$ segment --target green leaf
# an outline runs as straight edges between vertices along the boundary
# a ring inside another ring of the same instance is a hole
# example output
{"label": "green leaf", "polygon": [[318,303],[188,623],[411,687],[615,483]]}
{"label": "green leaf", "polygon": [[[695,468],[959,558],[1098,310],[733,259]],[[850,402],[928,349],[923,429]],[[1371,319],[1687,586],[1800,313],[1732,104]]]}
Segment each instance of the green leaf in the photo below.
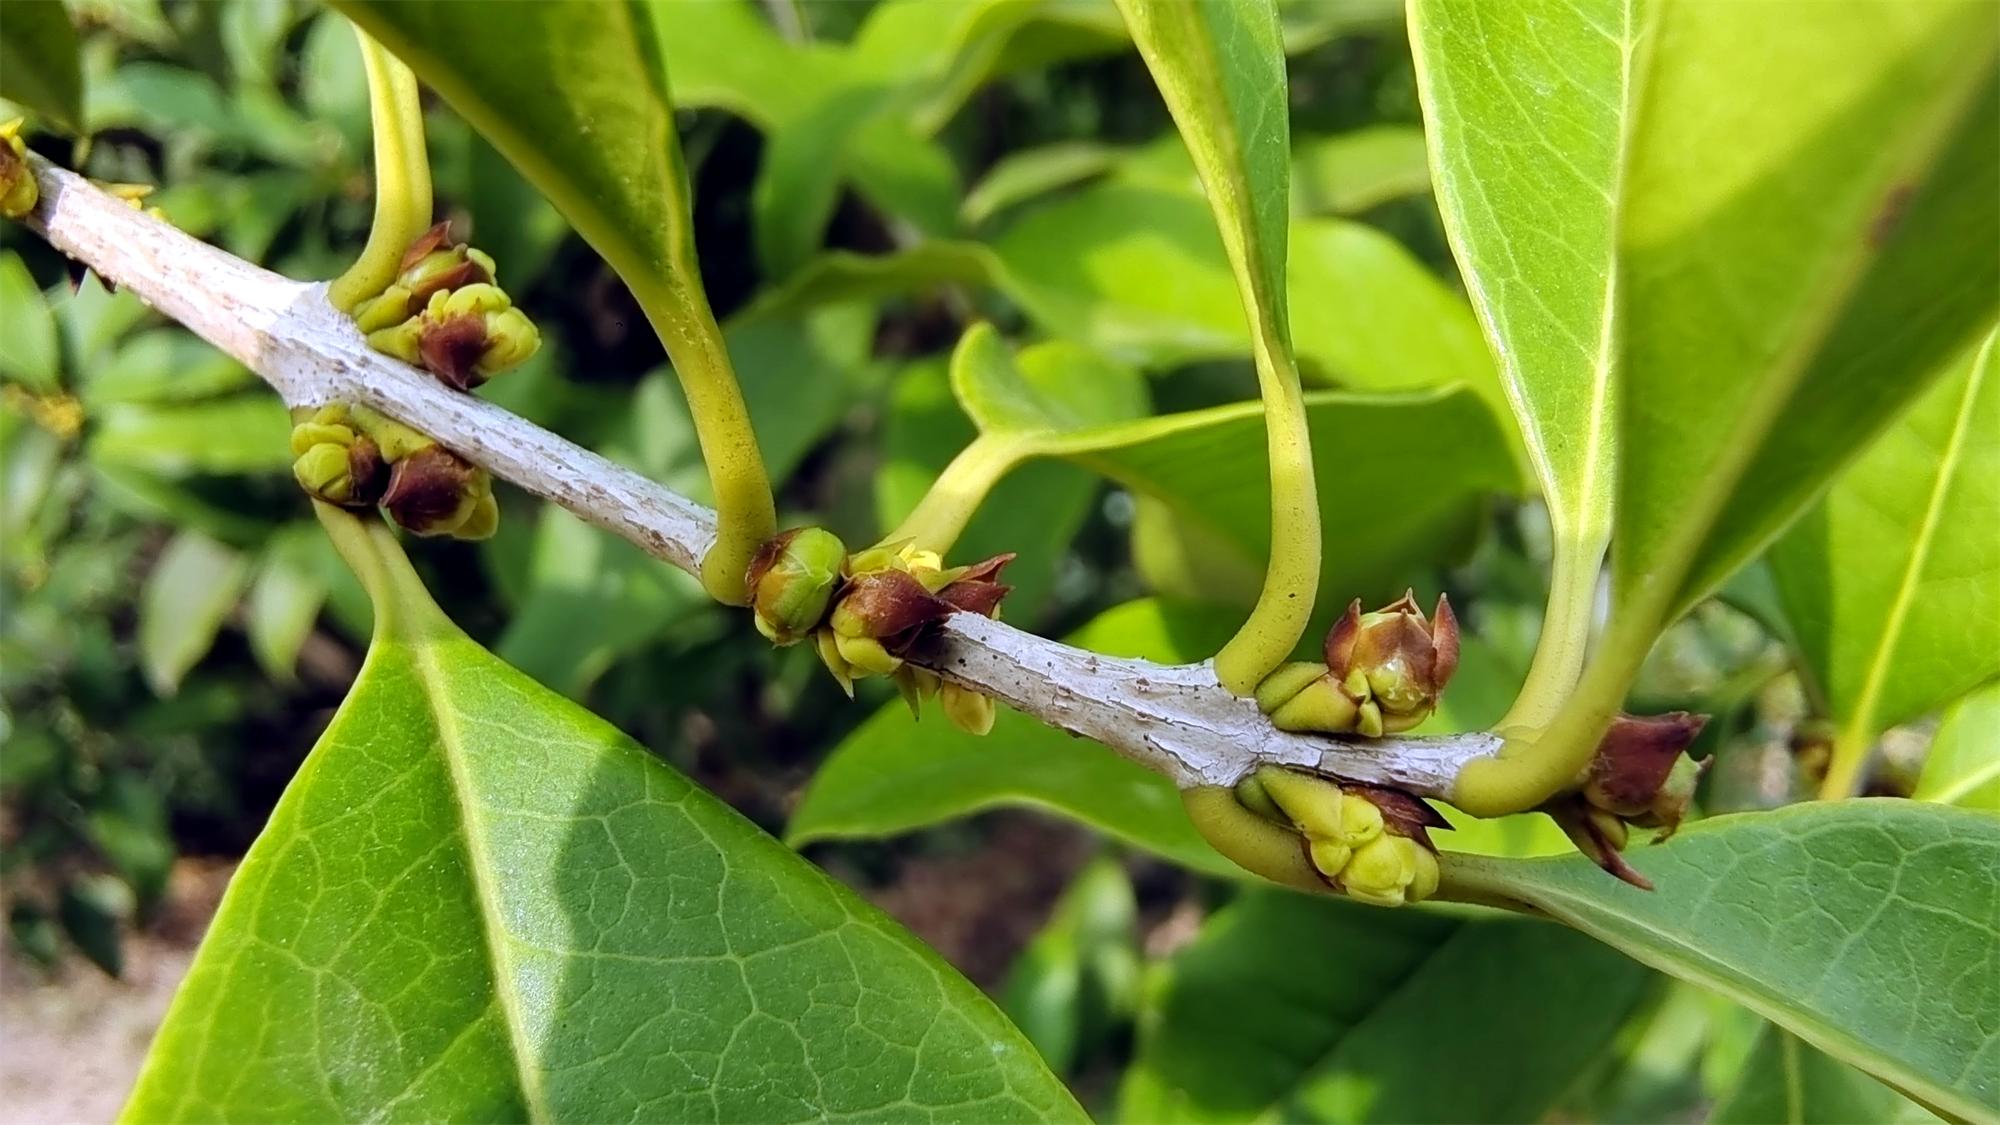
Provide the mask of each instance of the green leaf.
{"label": "green leaf", "polygon": [[61,357],[58,350],[55,323],[49,306],[21,258],[11,251],[0,255],[0,377],[17,381],[36,393],[50,393],[61,389]]}
{"label": "green leaf", "polygon": [[245,602],[244,628],[255,657],[268,676],[284,682],[293,681],[299,653],[317,621],[329,590],[313,556],[319,533],[316,527],[301,523],[283,528],[267,545]]}
{"label": "green leaf", "polygon": [[[955,543],[954,558],[975,559],[1012,551],[1020,556],[1007,569],[1009,616],[1033,623],[1053,588],[1069,547],[1089,516],[1102,485],[1092,474],[1067,464],[1048,461],[1015,467],[990,488]],[[977,456],[968,449],[979,434],[953,395],[952,379],[941,361],[918,361],[901,372],[889,401],[883,431],[883,463],[874,483],[877,509],[882,528],[895,528],[920,504],[942,471],[959,455]],[[1032,346],[1021,354],[1024,371],[1076,398],[1070,409],[1105,411],[1097,416],[1109,419],[1145,414],[1145,386],[1132,372],[1072,344],[1061,341]]]}
{"label": "green leaf", "polygon": [[1272,890],[1252,891],[1209,920],[1198,939],[1172,959],[1121,1094],[1121,1119],[1149,1122],[1539,1121],[1603,1050],[1606,1041],[1639,1002],[1651,974],[1617,954],[1553,927],[1521,920],[1469,920],[1428,910],[1385,910]]}
{"label": "green leaf", "polygon": [[1841,476],[1826,497],[1775,544],[1768,556],[1795,642],[1834,720],[1841,724],[1836,755],[1860,758],[1883,730],[1932,713],[2000,672],[2000,539],[1993,526],[2000,509],[2000,379],[1990,336],[1984,347],[1964,357]]}
{"label": "green leaf", "polygon": [[[1303,399],[1316,474],[1340,486],[1319,490],[1319,509],[1328,544],[1319,583],[1332,599],[1399,594],[1412,568],[1429,564],[1468,544],[1490,494],[1512,492],[1516,479],[1511,457],[1489,411],[1469,392],[1454,389],[1396,395],[1314,392]],[[1085,380],[1053,371],[1037,380],[1023,374],[1050,346],[1028,349],[1013,361],[995,332],[982,325],[968,330],[953,358],[953,386],[970,413],[985,420],[996,450],[994,480],[1011,464],[1035,458],[1059,458],[1093,471],[1138,494],[1161,502],[1210,549],[1224,551],[1244,569],[1257,571],[1272,548],[1263,407],[1254,402],[1108,424],[1091,424],[1083,406],[1053,402],[1051,391],[1098,394],[1130,407],[1141,400],[1105,379]]]}
{"label": "green leaf", "polygon": [[[1113,180],[1096,184],[1025,212],[992,243],[1006,269],[1006,287],[1045,331],[1087,341],[1106,353],[1150,367],[1202,359],[1243,356],[1250,348],[1250,336],[1237,303],[1222,246],[1199,195]],[[1294,330],[1298,354],[1310,378],[1368,389],[1393,389],[1464,382],[1480,387],[1503,413],[1504,404],[1467,305],[1392,239],[1368,227],[1329,218],[1295,223],[1290,240],[1289,304],[1300,315]]]}
{"label": "green leaf", "polygon": [[1431,184],[1424,133],[1420,128],[1396,125],[1376,125],[1339,135],[1302,139],[1295,145],[1293,179],[1293,209],[1300,214],[1357,214],[1391,200],[1430,192]]}
{"label": "green leaf", "polygon": [[183,531],[167,543],[142,586],[138,611],[138,648],[146,679],[158,695],[173,695],[186,673],[208,653],[249,577],[249,564],[238,552],[196,532]]}
{"label": "green leaf", "polygon": [[1774,4],[1663,5],[1656,22],[1644,111],[1631,143],[1622,220],[1624,328],[1622,435],[1613,600],[1659,607],[1638,617],[1672,617],[1749,558],[1817,493],[1823,483],[1994,321],[2000,262],[1988,249],[2000,241],[2000,160],[1991,141],[2000,126],[1990,5],[1967,2],[1809,10]]}
{"label": "green leaf", "polygon": [[1058,1074],[1070,1073],[1096,1046],[1115,1021],[1129,1017],[1136,1002],[1142,968],[1137,939],[1137,905],[1130,879],[1116,860],[1101,855],[1078,873],[1057,903],[1049,920],[1011,967],[1001,994],[1002,1007]]}
{"label": "green leaf", "polygon": [[[1235,875],[1239,870],[1213,850],[1192,827],[1170,782],[1096,744],[1075,738],[1002,707],[994,730],[985,738],[964,734],[933,713],[920,723],[899,700],[886,705],[839,744],[812,778],[787,827],[787,840],[797,846],[828,839],[873,838],[897,834],[996,807],[1031,807],[1051,810],[1084,821],[1115,837],[1210,874]],[[1176,662],[1197,658],[1227,637],[1236,615],[1146,600],[1110,609],[1067,638],[1068,643],[1106,654]]]}
{"label": "green leaf", "polygon": [[643,4],[525,6],[499,3],[345,0],[335,5],[412,67],[519,168],[623,278],[650,313],[657,302],[705,306],[694,262],[688,193],[655,22]]}
{"label": "green leaf", "polygon": [[1053,191],[1099,176],[1117,167],[1125,157],[1125,150],[1093,141],[1067,141],[1011,152],[1000,158],[968,192],[961,207],[961,218],[968,227],[979,227],[1003,211]]}
{"label": "green leaf", "polygon": [[8,0],[4,31],[0,36],[0,96],[48,118],[73,134],[81,131],[83,90],[77,35],[61,0]]}
{"label": "green leaf", "polygon": [[1985,686],[1961,699],[1947,712],[1933,740],[1913,798],[1951,804],[2000,814],[2000,681]]}
{"label": "green leaf", "polygon": [[187,404],[161,405],[113,404],[94,412],[86,446],[94,463],[174,476],[198,473],[234,474],[288,470],[293,458],[287,443],[291,427],[290,415],[278,398],[259,391]]}
{"label": "green leaf", "polygon": [[1611,526],[1614,456],[1614,295],[1620,266],[1616,234],[1622,163],[1636,96],[1633,51],[1638,34],[1632,0],[1543,0],[1497,7],[1458,0],[1412,0],[1409,25],[1426,115],[1438,202],[1472,300],[1487,333],[1542,485],[1559,548],[1594,573]]}
{"label": "green leaf", "polygon": [[1653,967],[1726,995],[1827,1053],[1886,1081],[1941,1114],[1984,1119],[2000,1114],[2000,998],[1991,985],[2000,971],[1992,884],[1982,875],[2000,868],[2000,817],[1938,805],[1879,799],[1800,804],[1779,811],[1720,816],[1693,824],[1664,844],[1635,850],[1626,857],[1657,888],[1649,893],[1613,880],[1584,858],[1513,860],[1459,859],[1446,877],[1464,889],[1517,900],[1582,930]]}
{"label": "green leaf", "polygon": [[1848,1125],[1852,1123],[1933,1120],[1930,1116],[1884,1085],[1810,1047],[1794,1036],[1766,1024],[1732,1089],[1719,1100],[1707,1120],[1710,1125],[1764,1125],[1780,1121],[1791,1125]]}
{"label": "green leaf", "polygon": [[544,690],[469,641],[430,602],[387,530],[338,517],[334,528],[377,600],[377,637],[355,687],[239,869],[144,1067],[125,1119],[684,1120],[1082,1120],[1079,1109],[989,1000],[893,923],[600,720]]}

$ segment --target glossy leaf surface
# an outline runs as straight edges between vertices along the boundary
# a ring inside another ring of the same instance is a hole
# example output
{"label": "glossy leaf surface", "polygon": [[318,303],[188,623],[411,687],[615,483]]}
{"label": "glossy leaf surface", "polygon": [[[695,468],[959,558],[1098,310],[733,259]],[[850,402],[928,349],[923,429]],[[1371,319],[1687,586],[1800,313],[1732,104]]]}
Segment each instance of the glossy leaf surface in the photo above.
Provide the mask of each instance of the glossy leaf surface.
{"label": "glossy leaf surface", "polygon": [[0,95],[75,133],[83,122],[83,87],[77,35],[62,0],[9,0],[0,34]]}
{"label": "glossy leaf surface", "polygon": [[1411,36],[1425,107],[1438,202],[1467,286],[1489,338],[1543,485],[1561,550],[1578,549],[1593,569],[1610,528],[1616,458],[1615,412],[1617,221],[1625,143],[1634,111],[1635,7],[1631,0],[1545,0],[1496,6],[1458,0],[1418,0],[1410,5]]}
{"label": "glossy leaf surface", "polygon": [[1915,799],[1955,804],[2000,815],[2000,682],[1987,685],[1962,698],[1946,712],[1931,745],[1914,795]]}
{"label": "glossy leaf surface", "polygon": [[1639,1002],[1650,974],[1627,959],[1571,932],[1519,919],[1467,920],[1427,910],[1386,910],[1272,890],[1253,891],[1210,918],[1198,939],[1172,959],[1122,1094],[1121,1117],[1128,1121],[1183,1122],[1309,1121],[1314,1122],[1539,1121],[1602,1051],[1604,1042]]}
{"label": "glossy leaf surface", "polygon": [[1838,479],[1829,493],[1775,545],[1768,556],[1795,640],[1841,732],[1842,749],[1862,753],[1882,730],[1927,715],[2000,673],[2000,486],[2000,373],[1991,344],[1963,358]]}
{"label": "glossy leaf surface", "polygon": [[1514,861],[1463,859],[1454,864],[1471,886],[1526,902],[1647,964],[1736,1000],[1825,1052],[1862,1069],[1942,1112],[1972,1118],[2000,1116],[2000,941],[2000,887],[1967,873],[2000,870],[2000,817],[1899,799],[1804,803],[1773,812],[1723,816],[1695,823],[1664,844],[1631,850],[1626,858],[1657,887],[1651,893],[1617,882],[1582,857]]}
{"label": "glossy leaf surface", "polygon": [[461,635],[431,603],[387,532],[349,522],[347,551],[375,593],[378,634],[358,683],[241,867],[164,1026],[126,1112],[127,1120],[563,1120],[1080,1119],[1076,1105],[992,1003],[897,926],[606,724],[531,682]]}
{"label": "glossy leaf surface", "polygon": [[1992,322],[2000,286],[2000,258],[1987,251],[2000,240],[2000,160],[1992,141],[2000,126],[1990,6],[1971,4],[1667,4],[1654,21],[1643,111],[1631,143],[1623,212],[1625,334],[1615,592],[1618,601],[1656,603],[1670,616],[1721,580],[1788,521],[1836,470]]}

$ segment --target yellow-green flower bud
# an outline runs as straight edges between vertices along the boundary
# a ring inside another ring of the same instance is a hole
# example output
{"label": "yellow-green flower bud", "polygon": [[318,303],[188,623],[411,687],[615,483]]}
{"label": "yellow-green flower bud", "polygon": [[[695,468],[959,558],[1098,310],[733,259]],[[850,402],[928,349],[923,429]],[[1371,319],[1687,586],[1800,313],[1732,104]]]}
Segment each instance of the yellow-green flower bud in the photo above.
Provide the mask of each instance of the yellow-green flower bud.
{"label": "yellow-green flower bud", "polygon": [[467,541],[479,541],[489,538],[498,531],[499,511],[496,498],[492,493],[490,476],[482,473],[479,478],[480,487],[471,510],[463,522],[451,533],[454,538]]}
{"label": "yellow-green flower bud", "polygon": [[0,125],[0,214],[9,219],[21,219],[34,209],[39,199],[38,187],[26,156],[26,146],[18,134],[23,120],[17,118]]}
{"label": "yellow-green flower bud", "polygon": [[947,717],[958,729],[975,736],[986,736],[993,728],[997,715],[994,701],[982,693],[950,683],[944,683],[939,694],[941,708]]}
{"label": "yellow-green flower bud", "polygon": [[785,532],[764,543],[750,563],[746,576],[755,625],[764,637],[781,646],[793,644],[809,635],[825,619],[835,590],[840,586],[847,549],[838,537],[820,527],[806,527]]}
{"label": "yellow-green flower bud", "polygon": [[902,659],[890,653],[879,640],[870,637],[845,635],[836,629],[834,633],[835,646],[839,654],[856,675],[892,675],[904,665]]}
{"label": "yellow-green flower bud", "polygon": [[490,478],[481,470],[440,446],[432,445],[395,462],[387,488],[381,498],[381,507],[399,525],[421,537],[455,534],[471,520],[483,497],[491,499]]}
{"label": "yellow-green flower bud", "polygon": [[1261,710],[1268,715],[1273,713],[1326,674],[1327,670],[1323,665],[1306,662],[1288,662],[1269,674],[1256,688],[1254,696]]}
{"label": "yellow-green flower bud", "polygon": [[376,442],[354,429],[344,406],[336,404],[323,407],[293,428],[289,443],[295,455],[292,475],[304,491],[324,501],[346,507],[366,507],[378,501],[386,486],[386,466]]}
{"label": "yellow-green flower bud", "polygon": [[1291,822],[1284,812],[1270,796],[1257,774],[1253,772],[1243,777],[1232,789],[1238,802],[1252,812],[1269,821],[1289,827]]}
{"label": "yellow-green flower bud", "polygon": [[373,334],[392,328],[409,319],[420,305],[415,296],[409,289],[398,284],[392,284],[387,290],[356,305],[352,315],[360,332],[372,338]]}
{"label": "yellow-green flower bud", "polygon": [[1337,783],[1322,777],[1281,767],[1268,766],[1258,769],[1256,776],[1264,791],[1298,830],[1309,838],[1339,840],[1344,838],[1342,790]]}
{"label": "yellow-green flower bud", "polygon": [[813,637],[818,656],[846,695],[851,699],[854,694],[853,682],[856,677],[855,670],[839,652],[837,638],[830,628],[822,628],[814,632]]}
{"label": "yellow-green flower bud", "polygon": [[1308,848],[1309,856],[1315,868],[1330,881],[1337,880],[1353,855],[1353,849],[1347,844],[1338,840],[1324,839],[1310,839]]}
{"label": "yellow-green flower bud", "polygon": [[1334,734],[1358,731],[1362,712],[1354,699],[1322,673],[1308,685],[1270,713],[1272,724],[1280,730]]}
{"label": "yellow-green flower bud", "polygon": [[910,710],[913,718],[920,719],[922,704],[939,693],[941,680],[933,673],[906,663],[899,668],[892,678],[901,696]]}
{"label": "yellow-green flower bud", "polygon": [[[539,334],[534,324],[494,285],[476,282],[456,289],[433,291],[420,314],[368,334],[368,342],[377,350],[427,370],[454,389],[469,390],[532,356],[539,347]],[[371,324],[380,319],[372,306],[364,313]]]}
{"label": "yellow-green flower bud", "polygon": [[1459,633],[1448,599],[1441,594],[1432,619],[1426,619],[1411,591],[1382,610],[1363,614],[1357,599],[1327,636],[1322,653],[1333,678],[1343,684],[1358,701],[1357,730],[1371,737],[1409,730],[1429,716],[1458,663]]}
{"label": "yellow-green flower bud", "polygon": [[[1338,875],[1341,886],[1350,897],[1377,905],[1398,906],[1413,900],[1410,892],[1420,877],[1420,854],[1429,858],[1434,872],[1435,860],[1420,843],[1410,838],[1392,835],[1382,835],[1354,849],[1352,857]],[[1434,890],[1435,877],[1433,873],[1429,878]]]}

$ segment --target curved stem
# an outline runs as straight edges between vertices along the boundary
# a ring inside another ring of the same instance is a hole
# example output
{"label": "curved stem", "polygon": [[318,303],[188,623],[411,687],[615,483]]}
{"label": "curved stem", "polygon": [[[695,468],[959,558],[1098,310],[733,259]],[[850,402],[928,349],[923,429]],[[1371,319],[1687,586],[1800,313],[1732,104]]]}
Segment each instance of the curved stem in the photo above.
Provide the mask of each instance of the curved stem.
{"label": "curved stem", "polygon": [[716,539],[701,561],[699,577],[709,595],[726,605],[748,605],[746,571],[759,546],[778,532],[774,499],[754,429],[720,329],[699,289],[673,291],[634,284],[634,292],[667,349],[686,398],[714,493],[717,517]]}
{"label": "curved stem", "polygon": [[947,555],[982,502],[1003,477],[1021,462],[1027,452],[1018,440],[990,433],[977,436],[945,467],[917,505],[882,541],[889,543],[911,540],[916,547]]}
{"label": "curved stem", "polygon": [[432,189],[418,85],[413,72],[357,26],[353,28],[361,49],[370,93],[376,184],[374,224],[360,257],[329,287],[329,300],[343,312],[351,312],[356,304],[383,291],[395,280],[406,248],[430,226],[433,207]]}
{"label": "curved stem", "polygon": [[1539,638],[1525,681],[1505,716],[1493,728],[1525,737],[1548,728],[1563,711],[1581,676],[1593,628],[1599,571],[1607,540],[1602,534],[1577,540],[1558,533],[1547,604]]}
{"label": "curved stem", "polygon": [[1214,658],[1217,675],[1226,688],[1241,695],[1251,695],[1260,681],[1291,656],[1311,617],[1318,581],[1321,546],[1320,516],[1305,408],[1298,374],[1290,359],[1290,347],[1278,327],[1266,320],[1267,336],[1257,351],[1260,391],[1264,402],[1272,505],[1270,553],[1263,587],[1249,617]]}

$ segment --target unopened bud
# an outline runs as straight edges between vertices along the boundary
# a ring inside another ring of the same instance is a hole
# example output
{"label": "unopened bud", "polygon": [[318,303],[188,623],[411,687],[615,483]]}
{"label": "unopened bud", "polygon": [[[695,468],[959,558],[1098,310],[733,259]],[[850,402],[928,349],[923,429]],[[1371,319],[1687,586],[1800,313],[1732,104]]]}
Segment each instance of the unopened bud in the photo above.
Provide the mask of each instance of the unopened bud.
{"label": "unopened bud", "polygon": [[336,404],[323,407],[293,428],[289,442],[294,453],[293,476],[303,490],[326,502],[349,507],[366,507],[378,501],[386,485],[386,465],[374,440],[355,429],[345,407]]}
{"label": "unopened bud", "polygon": [[434,291],[420,313],[390,327],[367,334],[371,347],[429,371],[457,390],[469,390],[528,359],[539,348],[539,331],[499,288],[478,282],[457,289]]}
{"label": "unopened bud", "polygon": [[484,495],[490,500],[490,481],[481,470],[440,446],[432,445],[395,462],[380,504],[395,523],[420,536],[453,535],[470,520]]}
{"label": "unopened bud", "polygon": [[1629,819],[1635,825],[1659,830],[1653,841],[1658,843],[1672,836],[1678,829],[1692,805],[1701,777],[1714,758],[1708,758],[1698,762],[1684,754],[1675,760],[1667,778],[1660,787],[1646,811]]}
{"label": "unopened bud", "polygon": [[835,591],[841,582],[847,549],[838,537],[820,527],[806,527],[785,532],[764,543],[750,563],[746,576],[756,628],[768,639],[780,646],[791,645],[805,638],[824,620]]}
{"label": "unopened bud", "polygon": [[904,663],[896,670],[892,679],[914,718],[921,719],[921,709],[924,702],[938,695],[942,681],[932,672]]}
{"label": "unopened bud", "polygon": [[1626,861],[1621,853],[1628,843],[1629,831],[1625,821],[1609,811],[1599,808],[1580,796],[1572,795],[1545,806],[1545,810],[1569,838],[1579,851],[1610,874],[1641,889],[1652,890],[1652,884]]}
{"label": "unopened bud", "polygon": [[1433,618],[1426,619],[1410,590],[1400,600],[1375,612],[1362,614],[1358,598],[1328,634],[1322,652],[1333,679],[1359,696],[1357,728],[1369,736],[1406,731],[1429,717],[1457,665],[1459,649],[1458,628],[1447,598],[1440,594]]}
{"label": "unopened bud", "polygon": [[366,507],[380,500],[385,484],[384,465],[374,443],[365,436],[358,436],[349,444],[324,443],[312,445],[293,462],[294,478],[307,493],[332,504],[349,507]]}
{"label": "unopened bud", "polygon": [[813,638],[817,654],[846,695],[851,699],[854,694],[853,682],[857,672],[839,651],[837,638],[830,628],[822,628],[814,632]]}
{"label": "unopened bud", "polygon": [[971,735],[984,736],[992,731],[997,715],[995,703],[991,698],[979,692],[950,683],[944,683],[940,691],[939,699],[942,710],[955,727]]}
{"label": "unopened bud", "polygon": [[[1677,805],[1680,814],[1684,814],[1700,772],[1684,754],[1703,728],[1707,717],[1681,712],[1652,716],[1618,715],[1604,734],[1593,757],[1581,794],[1591,805],[1626,818],[1673,813]],[[1680,772],[1682,792],[1660,796],[1682,761],[1694,772]]]}
{"label": "unopened bud", "polygon": [[26,156],[26,147],[19,134],[22,120],[17,118],[0,125],[0,214],[9,219],[21,219],[34,209],[39,199],[38,186]]}
{"label": "unopened bud", "polygon": [[468,541],[478,541],[487,539],[497,532],[499,521],[499,510],[496,498],[492,492],[490,476],[482,473],[480,478],[481,488],[470,512],[462,523],[450,533],[455,538]]}
{"label": "unopened bud", "polygon": [[1376,905],[1397,906],[1420,900],[1435,891],[1438,880],[1437,857],[1419,841],[1406,837],[1385,834],[1355,849],[1351,858],[1339,875],[1340,884],[1350,897]]}
{"label": "unopened bud", "polygon": [[840,656],[850,668],[850,674],[857,676],[873,675],[890,676],[903,666],[902,658],[892,653],[877,638],[844,635],[836,631],[833,635],[835,646]]}

